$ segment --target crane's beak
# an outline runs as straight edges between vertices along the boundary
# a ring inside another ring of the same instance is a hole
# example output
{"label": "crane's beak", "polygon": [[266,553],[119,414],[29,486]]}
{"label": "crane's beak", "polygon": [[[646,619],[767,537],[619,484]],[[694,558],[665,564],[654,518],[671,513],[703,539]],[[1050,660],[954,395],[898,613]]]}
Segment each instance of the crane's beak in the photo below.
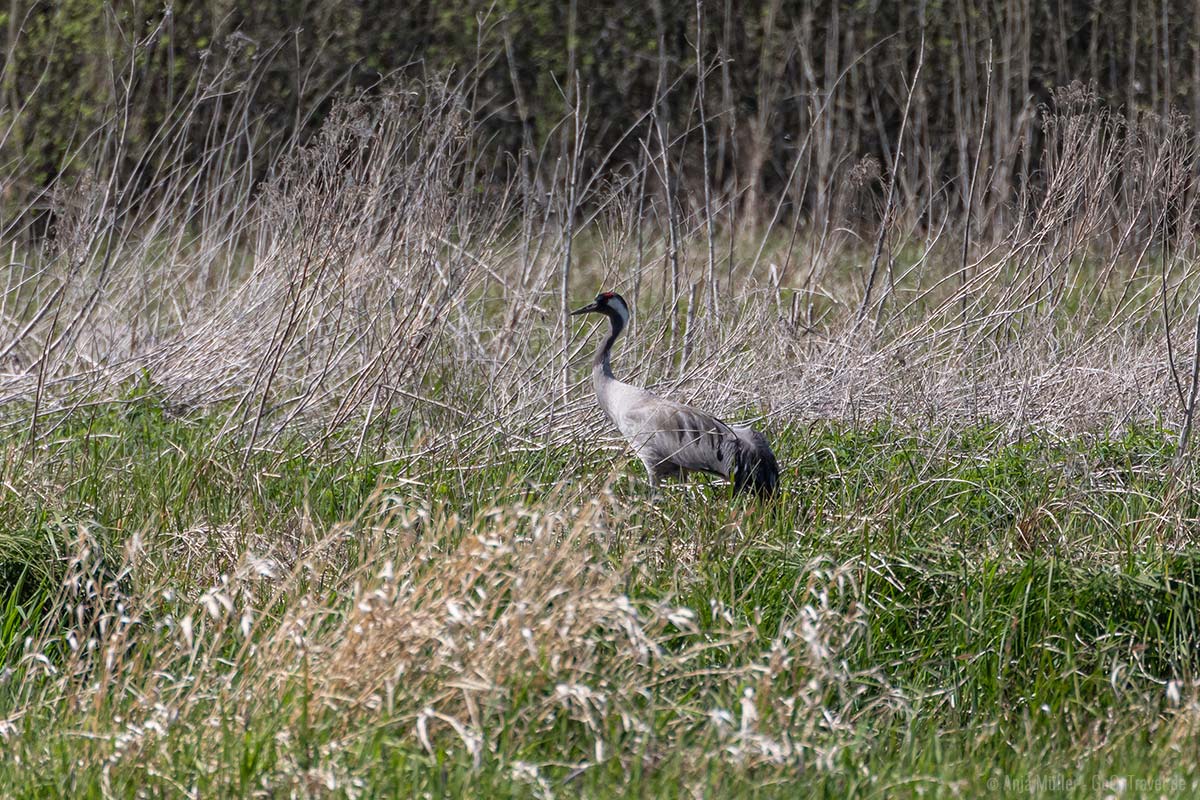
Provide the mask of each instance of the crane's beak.
{"label": "crane's beak", "polygon": [[571,317],[572,316],[598,311],[599,307],[594,301],[593,303],[570,312]]}

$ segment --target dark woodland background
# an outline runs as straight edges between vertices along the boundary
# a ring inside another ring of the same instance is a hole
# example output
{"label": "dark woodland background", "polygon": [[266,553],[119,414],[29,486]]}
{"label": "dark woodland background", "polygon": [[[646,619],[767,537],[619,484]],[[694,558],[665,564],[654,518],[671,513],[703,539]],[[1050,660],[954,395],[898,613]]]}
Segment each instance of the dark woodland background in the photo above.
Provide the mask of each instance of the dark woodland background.
{"label": "dark woodland background", "polygon": [[[1200,3],[1177,0],[1013,0],[901,2],[740,1],[579,3],[532,0],[409,2],[323,0],[128,2],[9,0],[0,15],[5,58],[0,78],[0,179],[7,212],[35,212],[52,201],[45,190],[60,173],[84,175],[92,164],[118,162],[132,174],[157,137],[182,134],[181,159],[210,157],[215,136],[265,171],[280,153],[314,133],[337,100],[412,77],[447,82],[459,88],[495,157],[485,162],[489,178],[544,193],[558,156],[579,142],[590,168],[638,163],[657,150],[650,137],[665,137],[675,163],[672,179],[694,188],[705,182],[743,213],[769,218],[782,195],[785,214],[824,215],[838,174],[860,180],[895,170],[898,196],[941,191],[949,204],[966,206],[973,169],[984,183],[975,203],[1000,208],[1038,171],[1040,114],[1060,88],[1079,83],[1072,97],[1134,114],[1200,116]],[[188,130],[167,134],[166,121],[185,117]],[[574,109],[582,124],[563,125]]]}

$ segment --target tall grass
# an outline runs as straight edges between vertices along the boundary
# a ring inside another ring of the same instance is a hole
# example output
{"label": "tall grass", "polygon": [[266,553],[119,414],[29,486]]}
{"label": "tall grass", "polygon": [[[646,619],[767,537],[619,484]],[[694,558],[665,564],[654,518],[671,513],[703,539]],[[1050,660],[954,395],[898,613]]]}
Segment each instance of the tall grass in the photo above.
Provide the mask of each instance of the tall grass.
{"label": "tall grass", "polygon": [[[608,164],[575,136],[571,163],[545,164],[545,195],[520,190],[472,124],[467,86],[407,83],[341,105],[315,139],[283,148],[260,183],[244,115],[204,134],[205,158],[172,160],[191,128],[173,119],[134,177],[113,166],[58,185],[47,236],[5,228],[0,380],[0,573],[11,588],[0,608],[0,781],[22,795],[229,794],[781,794],[1058,793],[1145,785],[1183,796],[1195,790],[1196,636],[1195,469],[1176,440],[1194,399],[1194,146],[1175,118],[1118,117],[1076,86],[1045,112],[1045,172],[1020,189],[1003,225],[968,240],[940,189],[856,232],[851,191],[868,203],[885,195],[871,166],[826,179],[835,208],[827,226],[710,228],[727,197],[691,198],[670,180],[671,138],[640,167]],[[785,495],[773,506],[732,502],[723,486],[699,482],[653,506],[587,390],[585,356],[596,341],[559,314],[563,287],[574,296],[614,287],[635,303],[635,323],[616,360],[621,377],[768,428],[785,465]],[[662,220],[647,212],[646,193],[677,191]]]}
{"label": "tall grass", "polygon": [[[7,753],[0,780],[25,792],[122,795],[147,785],[199,794],[433,792],[649,793],[687,786],[699,793],[810,789],[888,793],[912,780],[935,780],[971,793],[1005,773],[1017,788],[1055,776],[1085,783],[1155,778],[1183,796],[1195,788],[1190,763],[1174,754],[1188,742],[1195,700],[1197,558],[1187,545],[1197,506],[1159,429],[1065,440],[1045,433],[1010,442],[1003,427],[922,430],[837,423],[781,431],[776,445],[790,467],[787,494],[772,507],[729,503],[724,486],[695,486],[650,507],[602,447],[523,452],[505,444],[376,463],[304,455],[305,438],[286,437],[272,460],[252,463],[253,483],[237,480],[242,449],[208,452],[204,427],[221,419],[172,420],[157,398],[143,396],[86,414],[56,445],[63,483],[55,495],[51,470],[26,473],[3,499],[6,519],[48,520],[25,538],[59,536],[64,557],[47,562],[54,572],[5,608],[0,708]],[[163,441],[174,444],[155,461],[143,455]]]}

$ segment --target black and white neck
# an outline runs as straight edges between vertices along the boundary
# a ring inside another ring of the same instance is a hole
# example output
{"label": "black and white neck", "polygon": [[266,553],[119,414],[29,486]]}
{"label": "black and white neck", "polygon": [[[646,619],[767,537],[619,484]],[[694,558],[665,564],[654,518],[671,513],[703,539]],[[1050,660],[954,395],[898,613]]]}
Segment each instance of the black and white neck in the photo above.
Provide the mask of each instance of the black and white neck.
{"label": "black and white neck", "polygon": [[629,310],[620,295],[613,295],[605,304],[596,310],[608,317],[610,324],[610,333],[597,351],[593,361],[593,373],[598,372],[609,379],[613,378],[610,357],[612,348],[616,340],[626,327],[629,317]]}

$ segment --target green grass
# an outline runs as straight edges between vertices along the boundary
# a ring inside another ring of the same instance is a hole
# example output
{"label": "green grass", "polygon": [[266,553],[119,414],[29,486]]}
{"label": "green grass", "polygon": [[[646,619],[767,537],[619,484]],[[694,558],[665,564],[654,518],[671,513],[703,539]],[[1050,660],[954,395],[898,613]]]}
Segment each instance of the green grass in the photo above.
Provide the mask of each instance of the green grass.
{"label": "green grass", "polygon": [[[1068,439],[982,426],[962,430],[910,430],[895,425],[787,427],[773,432],[787,487],[774,504],[730,501],[726,485],[700,480],[649,505],[638,466],[623,453],[565,446],[514,453],[502,440],[471,452],[395,458],[286,436],[242,465],[244,450],[221,433],[221,414],[174,414],[150,395],[77,412],[35,451],[16,432],[6,441],[0,511],[0,710],[5,750],[0,783],[13,796],[176,794],[420,795],[745,796],[1091,796],[1125,786],[1126,794],[1194,795],[1200,586],[1195,469],[1175,465],[1171,434],[1152,428]],[[409,615],[456,597],[479,618],[444,629],[461,638],[461,674],[419,671],[431,645],[382,700],[350,701],[384,636],[356,663],[335,658],[360,604],[388,559],[411,585],[429,587]],[[72,651],[63,636],[80,628],[80,614],[108,614],[119,601],[139,610],[113,670]],[[543,615],[594,615],[572,643],[549,637],[526,653],[506,621],[520,603],[539,603]],[[611,614],[619,596],[626,595],[662,652],[641,664]],[[457,718],[485,739],[474,754],[449,722],[428,716],[418,733],[422,708],[459,708],[457,691],[474,696]],[[222,585],[235,607],[254,610],[248,636],[233,612],[204,615],[205,591]],[[469,571],[474,534],[513,546],[478,574]],[[281,648],[288,621],[308,608],[307,650]],[[606,696],[588,711],[555,693],[570,683]],[[272,578],[244,579],[248,552],[277,560]],[[95,598],[62,592],[63,579],[84,574],[95,580]],[[481,668],[497,682],[488,691],[446,687],[474,679]],[[194,646],[181,645],[179,620],[192,613]],[[753,740],[734,735],[754,707]],[[91,548],[83,570],[75,556],[82,541]],[[694,612],[669,622],[667,607]]]}

